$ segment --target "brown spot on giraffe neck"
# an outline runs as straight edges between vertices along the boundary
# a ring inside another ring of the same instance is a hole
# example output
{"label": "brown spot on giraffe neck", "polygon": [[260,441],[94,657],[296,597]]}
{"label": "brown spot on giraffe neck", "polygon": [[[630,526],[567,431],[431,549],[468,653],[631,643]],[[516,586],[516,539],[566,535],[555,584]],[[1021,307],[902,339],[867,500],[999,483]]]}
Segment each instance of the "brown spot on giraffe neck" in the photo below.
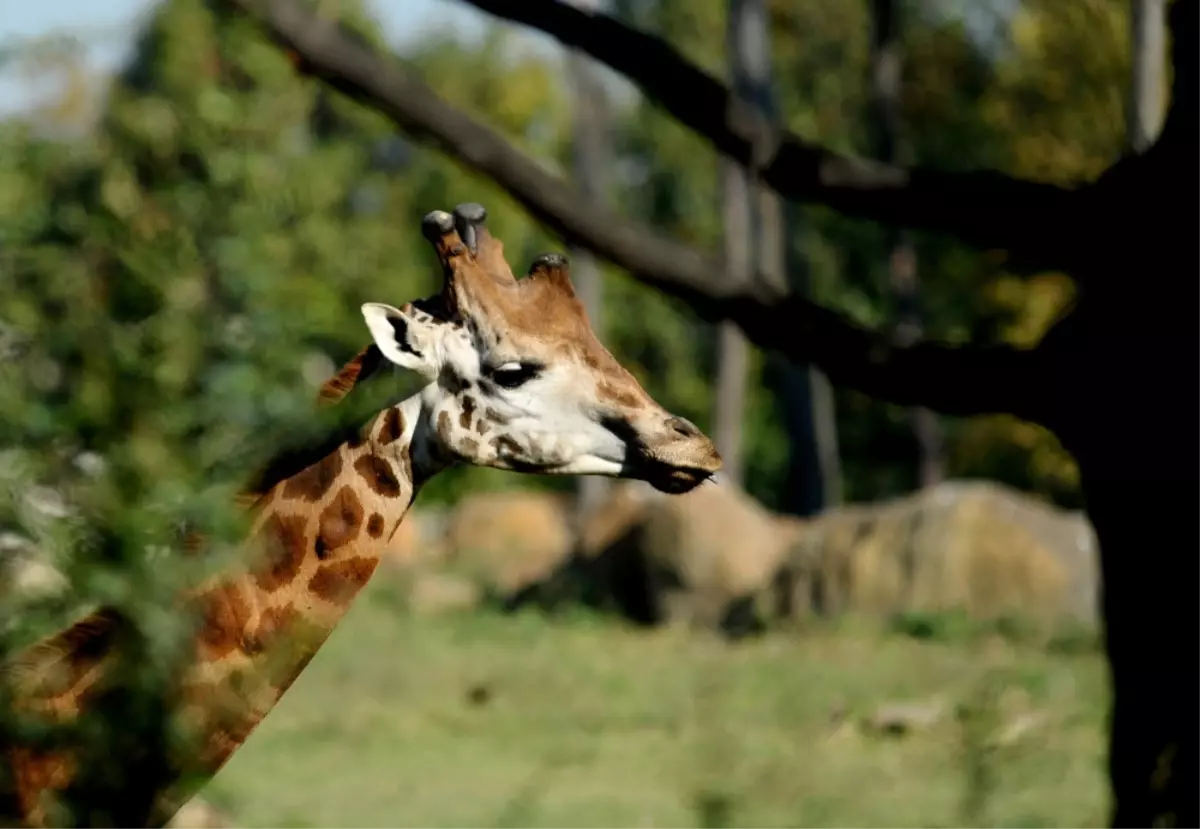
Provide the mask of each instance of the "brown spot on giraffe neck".
{"label": "brown spot on giraffe neck", "polygon": [[214,660],[221,658],[243,646],[250,617],[250,608],[238,588],[227,584],[215,588],[200,598],[203,608],[202,626],[199,632],[199,642],[204,658]]}
{"label": "brown spot on giraffe neck", "polygon": [[373,513],[368,520],[367,525],[367,533],[373,538],[379,538],[382,534],[384,527],[384,519],[382,515],[378,513]]}
{"label": "brown spot on giraffe neck", "polygon": [[360,557],[354,557],[322,566],[313,576],[308,583],[309,590],[319,597],[333,604],[343,604],[349,601],[368,580],[376,567],[378,560]]}
{"label": "brown spot on giraffe neck", "polygon": [[319,518],[318,533],[315,544],[315,550],[318,558],[325,558],[357,537],[363,520],[363,507],[358,497],[349,485],[341,487],[330,503],[322,512]]}
{"label": "brown spot on giraffe neck", "polygon": [[383,422],[378,438],[378,442],[385,446],[403,437],[405,429],[405,423],[403,415],[399,408],[394,406],[388,409],[382,416]]}
{"label": "brown spot on giraffe neck", "polygon": [[288,480],[282,491],[282,496],[287,499],[299,499],[311,502],[321,499],[334,483],[342,470],[341,450],[335,450],[318,462],[300,472]]}
{"label": "brown spot on giraffe neck", "polygon": [[400,496],[402,489],[401,484],[386,461],[376,456],[368,454],[361,457],[355,462],[355,469],[372,491],[385,498],[396,498]]}
{"label": "brown spot on giraffe neck", "polygon": [[255,572],[254,578],[259,587],[269,592],[274,591],[291,582],[298,573],[306,551],[306,540],[305,535],[307,520],[302,516],[281,516],[276,514],[268,518],[259,531],[259,538],[265,548],[266,560],[261,568]]}

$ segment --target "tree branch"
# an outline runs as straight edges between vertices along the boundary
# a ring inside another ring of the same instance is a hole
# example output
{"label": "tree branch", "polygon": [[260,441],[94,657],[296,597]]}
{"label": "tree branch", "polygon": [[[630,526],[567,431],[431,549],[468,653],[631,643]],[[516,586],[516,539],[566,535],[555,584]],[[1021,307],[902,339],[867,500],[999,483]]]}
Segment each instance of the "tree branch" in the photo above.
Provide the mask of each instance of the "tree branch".
{"label": "tree branch", "polygon": [[435,144],[452,157],[495,181],[539,220],[570,242],[581,245],[632,273],[639,280],[686,302],[702,317],[711,321],[733,319],[758,346],[778,350],[796,361],[818,364],[834,382],[901,405],[921,405],[947,414],[966,415],[1004,411],[1036,420],[1028,374],[1035,352],[999,347],[960,347],[928,342],[900,346],[800,297],[767,295],[762,287],[731,286],[720,263],[705,254],[643,228],[582,197],[571,185],[552,175],[495,132],[439,99],[415,74],[378,55],[332,22],[320,20],[293,0],[225,0],[257,17],[274,39],[300,56],[301,70],[319,78],[355,100],[382,111],[409,134]]}
{"label": "tree branch", "polygon": [[[723,300],[693,296],[659,283],[660,289],[684,299],[706,319],[732,318],[759,347],[776,350],[798,362],[811,362],[820,368],[835,385],[854,389],[884,401],[904,406],[922,406],[943,414],[962,416],[1007,412],[1038,423],[1044,420],[1041,403],[1045,398],[1041,352],[1004,346],[954,345],[925,339],[902,345],[879,333],[859,326],[843,315],[793,294],[769,305],[746,295],[735,295]],[[642,275],[641,281],[654,285],[655,281]]]}
{"label": "tree branch", "polygon": [[630,28],[605,14],[573,7],[555,0],[465,0],[485,12],[544,31],[566,45],[583,50],[633,81],[648,97],[689,128],[711,142],[718,151],[742,162],[766,155],[761,177],[781,195],[799,201],[821,203],[853,216],[901,227],[951,234],[978,248],[1007,250],[1010,269],[1028,271],[1067,268],[1072,261],[1071,250],[1076,235],[1069,221],[1081,191],[1018,179],[994,171],[950,172],[918,167],[910,168],[843,156],[811,144],[789,131],[767,136],[765,125],[741,124],[728,86],[690,63],[663,39]]}

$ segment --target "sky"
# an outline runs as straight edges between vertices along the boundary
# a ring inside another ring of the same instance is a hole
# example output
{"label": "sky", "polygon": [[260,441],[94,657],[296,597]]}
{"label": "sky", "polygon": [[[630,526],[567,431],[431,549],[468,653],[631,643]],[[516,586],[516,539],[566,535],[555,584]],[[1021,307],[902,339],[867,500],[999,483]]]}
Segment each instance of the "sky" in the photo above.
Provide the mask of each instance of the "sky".
{"label": "sky", "polygon": [[[137,25],[155,4],[153,0],[0,0],[0,48],[12,39],[42,36],[56,32],[81,34],[89,43],[90,55],[95,65],[106,72],[115,69],[127,54]],[[457,0],[367,0],[367,4],[383,26],[390,43],[399,47],[411,42],[430,27],[452,24],[473,32],[481,31],[484,16],[474,8]],[[31,101],[32,91],[27,83],[9,71],[0,71],[0,117],[24,107]],[[546,43],[545,36],[523,34],[522,39],[534,43]]]}

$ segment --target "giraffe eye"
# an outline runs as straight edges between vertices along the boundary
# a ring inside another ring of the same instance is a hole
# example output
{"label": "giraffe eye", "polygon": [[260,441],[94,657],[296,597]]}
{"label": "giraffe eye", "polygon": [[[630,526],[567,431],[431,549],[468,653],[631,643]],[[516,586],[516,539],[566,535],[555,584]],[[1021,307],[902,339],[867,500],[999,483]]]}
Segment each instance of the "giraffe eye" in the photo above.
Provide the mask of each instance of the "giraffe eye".
{"label": "giraffe eye", "polygon": [[535,377],[540,372],[540,366],[532,363],[509,362],[491,370],[488,375],[492,381],[503,388],[514,389],[519,387]]}

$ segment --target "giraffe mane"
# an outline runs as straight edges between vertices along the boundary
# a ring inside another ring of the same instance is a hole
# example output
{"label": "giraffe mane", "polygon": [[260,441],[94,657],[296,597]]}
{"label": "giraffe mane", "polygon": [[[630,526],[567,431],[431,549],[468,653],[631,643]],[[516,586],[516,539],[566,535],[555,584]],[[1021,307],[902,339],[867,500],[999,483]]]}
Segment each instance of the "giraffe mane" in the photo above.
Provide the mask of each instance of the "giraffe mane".
{"label": "giraffe mane", "polygon": [[382,353],[373,342],[363,349],[340,369],[337,373],[323,384],[318,393],[318,405],[332,405],[341,401],[361,383],[371,378],[385,362]]}

